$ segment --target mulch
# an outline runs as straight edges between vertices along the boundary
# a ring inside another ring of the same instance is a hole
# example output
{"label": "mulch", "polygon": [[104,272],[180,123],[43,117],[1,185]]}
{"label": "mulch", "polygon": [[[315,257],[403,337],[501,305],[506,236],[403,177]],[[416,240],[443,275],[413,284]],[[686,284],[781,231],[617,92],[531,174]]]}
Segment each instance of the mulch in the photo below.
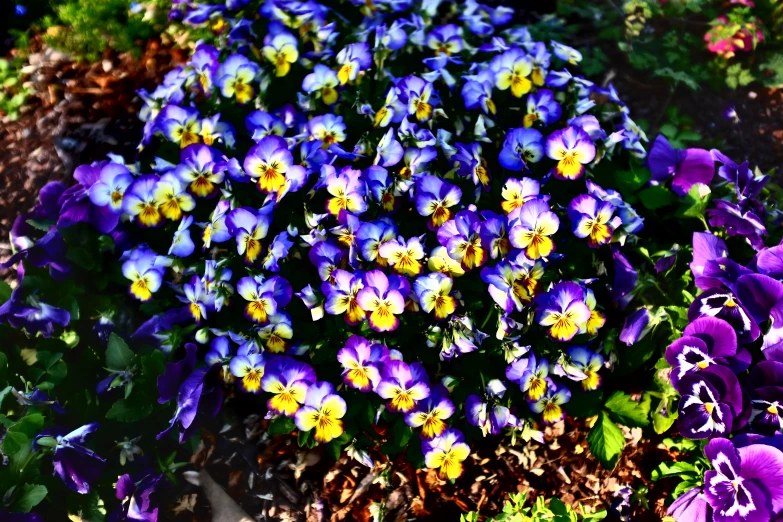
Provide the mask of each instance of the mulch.
{"label": "mulch", "polygon": [[141,88],[153,89],[165,73],[185,58],[180,51],[163,47],[157,41],[149,41],[141,55],[108,53],[97,63],[74,63],[66,56],[35,41],[32,46],[38,50],[31,55],[26,78],[34,93],[18,121],[5,121],[0,127],[0,177],[3,187],[0,197],[0,261],[10,253],[8,234],[16,216],[31,209],[35,204],[39,190],[48,182],[69,179],[76,166],[104,159],[109,151],[132,159],[143,127],[136,114],[140,106],[136,91]]}
{"label": "mulch", "polygon": [[[372,507],[384,506],[387,520],[398,521],[414,518],[420,522],[457,521],[462,513],[479,510],[482,520],[501,512],[508,493],[526,492],[530,506],[537,496],[554,497],[572,505],[581,504],[588,513],[606,508],[619,488],[630,484],[634,489],[647,488],[646,505],[634,504],[630,520],[642,522],[660,520],[665,513],[664,500],[677,481],[648,482],[652,471],[659,462],[676,460],[677,455],[663,448],[659,438],[641,440],[641,429],[625,430],[626,447],[620,460],[613,470],[604,469],[588,452],[586,437],[588,430],[587,421],[570,419],[545,429],[546,445],[518,441],[513,447],[508,438],[489,437],[474,446],[462,476],[453,483],[441,481],[433,470],[414,469],[403,455],[387,462],[381,453],[371,454],[377,466],[372,470],[345,456],[336,461],[322,454],[320,449],[299,448],[294,435],[270,437],[265,431],[269,421],[252,414],[246,417],[234,416],[235,424],[216,429],[201,429],[201,445],[190,461],[195,469],[205,468],[247,512],[259,520],[322,522],[348,521],[369,522],[372,518]],[[162,510],[177,521],[206,522],[212,520],[212,512],[202,492],[195,486],[180,484],[171,503]],[[607,520],[621,520],[611,511]]]}

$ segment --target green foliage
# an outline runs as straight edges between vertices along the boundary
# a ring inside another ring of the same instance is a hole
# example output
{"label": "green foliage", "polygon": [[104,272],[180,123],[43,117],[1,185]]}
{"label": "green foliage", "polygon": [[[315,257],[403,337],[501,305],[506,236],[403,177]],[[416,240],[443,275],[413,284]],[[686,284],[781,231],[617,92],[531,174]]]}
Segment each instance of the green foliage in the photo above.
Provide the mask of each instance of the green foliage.
{"label": "green foliage", "polygon": [[[21,64],[19,60],[14,60],[0,59],[0,113],[12,121],[17,119],[20,114],[20,110],[25,104],[31,93],[29,89],[23,86],[21,79]],[[3,292],[0,288],[0,301],[3,297]]]}
{"label": "green foliage", "polygon": [[46,38],[48,43],[54,47],[73,54],[76,59],[93,61],[97,60],[107,48],[122,52],[134,52],[138,54],[143,48],[143,42],[161,31],[164,13],[163,9],[154,9],[166,5],[168,0],[157,0],[151,3],[150,9],[137,13],[131,12],[131,0],[59,0],[54,7],[55,15],[44,18],[44,25],[49,28]]}
{"label": "green foliage", "polygon": [[[553,498],[547,503],[543,497],[538,497],[532,506],[527,506],[527,497],[525,492],[521,493],[510,493],[501,513],[495,517],[487,519],[487,522],[533,522],[541,520],[551,520],[555,522],[599,521],[605,519],[608,513],[604,510],[588,514],[580,503],[577,510],[557,498]],[[479,518],[479,512],[471,512],[461,515],[460,522],[477,522]]]}
{"label": "green foliage", "polygon": [[727,68],[726,73],[726,85],[732,89],[735,89],[749,85],[755,78],[753,74],[750,70],[743,67],[741,63],[735,63]]}

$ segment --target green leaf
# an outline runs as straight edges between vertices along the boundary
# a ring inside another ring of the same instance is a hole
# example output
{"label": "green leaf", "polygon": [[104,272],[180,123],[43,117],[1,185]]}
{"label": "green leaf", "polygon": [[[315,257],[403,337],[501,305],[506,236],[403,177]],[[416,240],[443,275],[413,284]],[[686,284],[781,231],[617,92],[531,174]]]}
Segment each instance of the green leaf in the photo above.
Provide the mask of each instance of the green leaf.
{"label": "green leaf", "polygon": [[28,513],[44,499],[48,492],[47,488],[42,485],[37,485],[25,484],[16,492],[16,497],[11,505],[10,510],[12,512]]}
{"label": "green leaf", "polygon": [[663,186],[659,185],[646,188],[639,193],[639,196],[644,206],[650,210],[655,210],[670,205],[674,200],[674,194]]}
{"label": "green leaf", "polygon": [[664,478],[676,476],[683,478],[694,478],[701,475],[701,474],[698,468],[692,464],[687,462],[677,462],[669,464],[665,462],[662,462],[651,473],[651,478],[654,482]]}
{"label": "green leaf", "polygon": [[631,427],[643,427],[649,425],[649,420],[650,400],[648,395],[642,402],[637,402],[631,399],[631,397],[623,392],[617,391],[607,400],[604,406],[611,414],[614,419],[621,424]]}
{"label": "green leaf", "polygon": [[6,282],[0,280],[0,305],[5,303],[10,298],[12,291],[10,285]]}
{"label": "green leaf", "polygon": [[134,352],[130,350],[124,340],[113,332],[109,339],[106,354],[106,365],[108,369],[115,371],[123,371],[129,368],[134,356]]}
{"label": "green leaf", "polygon": [[279,416],[271,422],[267,431],[271,435],[276,435],[287,434],[293,432],[296,427],[294,420],[291,418],[283,416]]}
{"label": "green leaf", "polygon": [[652,419],[654,431],[658,434],[662,434],[669,430],[674,423],[678,415],[671,415],[665,416],[660,413],[656,411],[652,414]]}
{"label": "green leaf", "polygon": [[677,215],[685,217],[692,217],[700,219],[703,219],[704,213],[707,208],[710,198],[710,194],[709,192],[703,196],[700,195],[698,184],[691,187],[691,188],[683,199],[681,206],[677,213]]}
{"label": "green leaf", "polygon": [[14,424],[8,431],[11,432],[17,432],[25,434],[28,438],[32,439],[43,429],[44,421],[43,415],[37,413],[27,415]]}
{"label": "green leaf", "polygon": [[24,433],[8,431],[5,436],[2,446],[3,453],[8,456],[11,462],[11,469],[17,471],[22,467],[32,450],[32,441]]}
{"label": "green leaf", "polygon": [[590,451],[603,466],[608,469],[612,469],[615,465],[625,445],[625,441],[622,432],[618,426],[612,422],[609,416],[606,412],[602,412],[599,416],[595,424],[589,433],[587,439]]}
{"label": "green leaf", "polygon": [[615,180],[621,193],[625,196],[638,190],[650,179],[651,174],[649,170],[645,168],[634,168],[633,163],[630,171],[615,171]]}
{"label": "green leaf", "polygon": [[106,419],[115,420],[121,422],[136,422],[141,420],[150,415],[153,409],[153,404],[149,397],[145,394],[137,393],[126,399],[120,399],[115,402],[106,414]]}

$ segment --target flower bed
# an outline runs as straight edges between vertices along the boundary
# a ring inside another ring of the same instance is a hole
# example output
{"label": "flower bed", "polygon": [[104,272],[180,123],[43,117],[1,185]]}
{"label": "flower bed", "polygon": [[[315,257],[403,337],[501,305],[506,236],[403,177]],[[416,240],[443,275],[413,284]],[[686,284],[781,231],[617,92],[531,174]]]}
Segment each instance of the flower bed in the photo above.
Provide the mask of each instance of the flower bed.
{"label": "flower bed", "polygon": [[[226,5],[177,2],[169,16],[198,39],[189,63],[173,70],[153,92],[142,91],[144,132],[134,161],[118,157],[76,168],[74,186],[50,183],[32,213],[18,218],[12,232],[19,283],[2,297],[0,335],[9,341],[0,359],[7,467],[0,470],[5,512],[99,515],[102,508],[115,520],[157,520],[165,484],[172,481],[201,425],[218,416],[224,403],[250,393],[272,436],[296,432],[299,446],[320,447],[333,459],[345,454],[368,467],[387,467],[401,453],[413,466],[432,469],[443,482],[460,478],[474,442],[485,437],[543,441],[542,427],[572,416],[592,419],[588,452],[604,466],[614,467],[626,443],[620,425],[664,434],[677,419],[677,390],[683,395],[677,428],[682,434],[696,433],[683,387],[712,372],[725,382],[730,371],[708,368],[670,384],[662,373],[668,361],[677,377],[676,347],[662,353],[669,341],[700,332],[690,322],[718,321],[711,294],[695,294],[684,253],[694,230],[718,226],[741,248],[762,249],[769,213],[758,199],[767,181],[715,151],[675,148],[659,136],[645,161],[647,139],[612,86],[600,87],[576,73],[582,55],[557,41],[535,41],[526,27],[509,27],[514,10],[477,4],[387,2],[330,7],[314,3],[228,1]],[[735,391],[713,410],[740,416],[746,406]],[[773,490],[767,486],[756,505],[778,511]],[[538,516],[574,508],[542,501],[535,508]],[[737,186],[738,203],[709,199]],[[712,262],[695,247],[692,270],[699,288],[698,258]],[[703,342],[712,363],[725,356]],[[754,311],[756,337],[767,318]],[[714,184],[715,157],[723,164]]]}

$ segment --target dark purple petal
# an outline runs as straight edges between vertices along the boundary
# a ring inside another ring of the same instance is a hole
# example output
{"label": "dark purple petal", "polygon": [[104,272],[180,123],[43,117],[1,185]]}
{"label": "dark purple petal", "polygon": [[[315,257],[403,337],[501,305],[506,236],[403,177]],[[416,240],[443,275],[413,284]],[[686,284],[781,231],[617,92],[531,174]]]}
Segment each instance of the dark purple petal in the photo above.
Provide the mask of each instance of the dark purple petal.
{"label": "dark purple petal", "polygon": [[650,311],[646,308],[640,308],[635,311],[625,318],[623,326],[619,336],[619,340],[629,346],[634,344],[642,339],[646,333],[646,329],[650,320]]}
{"label": "dark purple petal", "polygon": [[658,135],[655,140],[651,149],[647,157],[647,165],[651,172],[651,180],[660,182],[665,180],[675,174],[676,169],[679,158],[678,152],[663,135]]}
{"label": "dark purple petal", "polygon": [[707,500],[701,488],[697,487],[688,491],[676,499],[672,504],[666,514],[672,517],[678,522],[710,522],[713,520],[712,515],[712,509]]}
{"label": "dark purple petal", "polygon": [[765,275],[759,274],[752,274],[740,277],[737,282],[737,294],[740,300],[758,324],[764,323],[769,319],[771,311],[777,304],[783,300],[783,283]]}
{"label": "dark purple petal", "polygon": [[67,487],[81,494],[85,494],[89,493],[91,484],[97,481],[102,471],[105,460],[92,453],[87,451],[80,447],[62,447],[56,449],[53,458],[53,463],[55,471],[60,477]]}
{"label": "dark purple petal", "polygon": [[679,160],[674,177],[672,181],[672,190],[679,195],[683,196],[688,193],[692,186],[698,183],[709,185],[714,175],[715,170],[714,161],[709,151],[703,149],[689,148],[679,153]]}
{"label": "dark purple petal", "polygon": [[683,332],[683,336],[692,336],[703,340],[706,344],[710,354],[713,357],[725,357],[734,356],[737,351],[737,340],[736,333],[729,323],[723,320],[711,317],[700,317],[688,325]]}
{"label": "dark purple petal", "polygon": [[759,273],[778,279],[783,278],[783,245],[779,245],[760,251],[756,258],[756,269]]}
{"label": "dark purple petal", "polygon": [[768,493],[773,512],[783,511],[783,452],[771,446],[760,444],[755,444],[738,449],[741,460],[742,469],[741,474],[744,479],[753,481],[761,489]]}
{"label": "dark purple petal", "polygon": [[728,254],[728,250],[724,241],[711,233],[705,232],[695,232],[693,235],[693,260],[690,265],[691,271],[697,278],[702,275],[706,262],[708,261],[726,257]]}
{"label": "dark purple petal", "polygon": [[614,275],[612,289],[612,295],[613,301],[619,305],[620,309],[624,309],[628,304],[632,296],[631,293],[634,289],[636,285],[638,277],[638,273],[631,264],[629,260],[625,257],[617,246],[612,245],[612,255],[614,263]]}
{"label": "dark purple petal", "polygon": [[177,362],[171,362],[167,364],[164,374],[158,377],[157,383],[159,394],[158,403],[163,404],[171,400],[177,396],[180,390],[180,387],[192,372],[197,362],[197,357],[198,347],[192,343],[185,344],[186,354],[184,358]]}
{"label": "dark purple petal", "polygon": [[743,344],[751,342],[758,338],[761,332],[756,322],[738,300],[731,292],[720,289],[713,288],[698,295],[689,308],[688,315],[689,320],[693,321],[700,317],[715,317],[726,321],[736,330],[738,342]]}

